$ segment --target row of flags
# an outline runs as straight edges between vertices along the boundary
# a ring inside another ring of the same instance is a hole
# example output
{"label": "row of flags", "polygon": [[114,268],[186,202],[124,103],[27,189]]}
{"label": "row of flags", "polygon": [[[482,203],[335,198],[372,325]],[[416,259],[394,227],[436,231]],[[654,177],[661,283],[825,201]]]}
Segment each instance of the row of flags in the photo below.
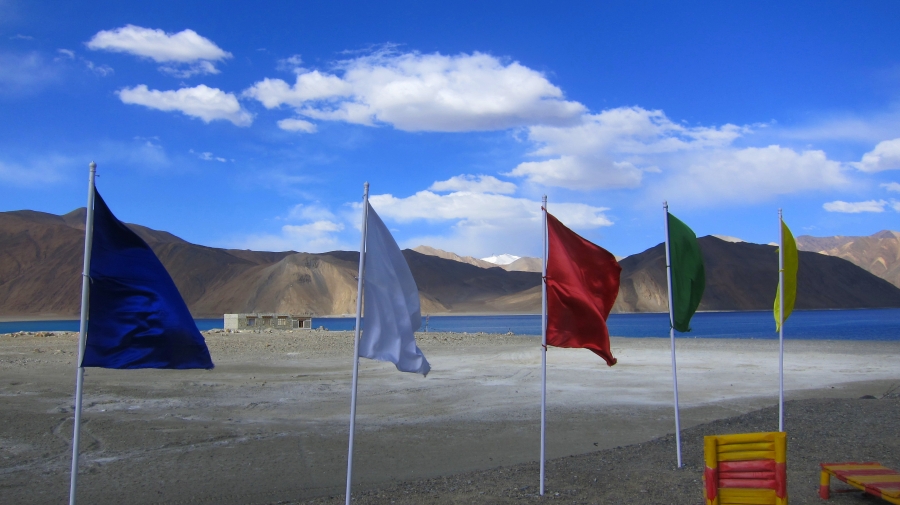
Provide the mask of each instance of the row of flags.
{"label": "row of flags", "polygon": [[[169,274],[147,244],[112,214],[93,184],[97,165],[91,162],[86,226],[81,318],[76,379],[75,418],[69,504],[76,503],[84,367],[196,369],[211,369],[214,365],[205,342]],[[612,354],[606,322],[618,294],[621,268],[613,254],[575,233],[547,211],[546,196],[543,202],[544,229],[540,494],[544,494],[544,452],[546,405],[546,346],[589,349],[611,366],[618,362]],[[394,238],[368,201],[368,182],[364,192],[353,365],[346,501],[350,505],[359,357],[391,362],[401,371],[427,375],[431,366],[417,345],[414,334],[421,326],[419,295],[413,276]],[[669,212],[666,204],[666,255],[678,465],[682,467],[674,331],[690,332],[690,323],[705,289],[705,269],[695,233]],[[780,336],[780,398],[779,429],[783,431],[783,322],[792,311],[796,294],[797,250],[792,235],[779,214],[781,237],[778,292],[775,303],[775,317]]]}

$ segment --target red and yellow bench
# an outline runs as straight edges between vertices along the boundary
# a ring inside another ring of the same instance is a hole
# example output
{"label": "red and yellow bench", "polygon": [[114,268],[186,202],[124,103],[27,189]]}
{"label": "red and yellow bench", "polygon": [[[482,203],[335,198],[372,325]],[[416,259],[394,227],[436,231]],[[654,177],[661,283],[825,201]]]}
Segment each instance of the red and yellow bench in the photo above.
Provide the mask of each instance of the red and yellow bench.
{"label": "red and yellow bench", "polygon": [[826,499],[830,498],[830,479],[834,477],[864,492],[881,498],[890,503],[900,505],[900,473],[887,468],[876,462],[846,462],[844,463],[824,463],[820,465],[822,469],[819,494],[821,498]]}
{"label": "red and yellow bench", "polygon": [[786,476],[786,435],[782,432],[759,433],[706,436],[704,440],[704,457],[705,461],[704,484],[705,505],[729,505],[733,504],[754,505],[787,505]]}

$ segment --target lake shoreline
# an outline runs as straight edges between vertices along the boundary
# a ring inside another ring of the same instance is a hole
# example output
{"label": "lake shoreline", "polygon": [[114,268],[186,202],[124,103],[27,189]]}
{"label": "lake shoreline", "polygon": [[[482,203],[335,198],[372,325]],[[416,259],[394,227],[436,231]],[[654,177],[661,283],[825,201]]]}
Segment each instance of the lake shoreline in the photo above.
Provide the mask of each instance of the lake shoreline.
{"label": "lake shoreline", "polygon": [[[785,340],[828,340],[891,341],[900,340],[900,309],[795,311],[785,326]],[[694,315],[691,332],[675,334],[679,340],[699,338],[750,339],[771,340],[777,339],[773,317],[769,311],[746,311],[742,312],[701,312]],[[521,335],[540,336],[540,315],[485,315],[477,316],[461,315],[441,316],[435,315],[423,319],[419,333],[444,332],[467,333],[509,333]],[[607,322],[609,333],[614,336],[633,338],[669,337],[668,314],[650,313],[611,314]],[[21,331],[78,331],[78,321],[53,319],[10,322],[0,319],[0,335]],[[312,328],[334,331],[354,331],[355,317],[313,318]],[[223,318],[194,319],[201,332],[224,327]]]}

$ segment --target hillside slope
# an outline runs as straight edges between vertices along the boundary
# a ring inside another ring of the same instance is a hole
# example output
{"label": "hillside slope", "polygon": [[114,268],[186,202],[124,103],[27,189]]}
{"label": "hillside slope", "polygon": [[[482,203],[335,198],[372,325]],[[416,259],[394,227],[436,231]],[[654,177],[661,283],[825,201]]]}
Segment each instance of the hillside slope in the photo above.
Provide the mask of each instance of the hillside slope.
{"label": "hillside slope", "polygon": [[872,273],[890,282],[900,288],[900,232],[884,230],[870,236],[849,236],[823,237],[801,236],[796,238],[798,249],[839,257],[851,262]]}

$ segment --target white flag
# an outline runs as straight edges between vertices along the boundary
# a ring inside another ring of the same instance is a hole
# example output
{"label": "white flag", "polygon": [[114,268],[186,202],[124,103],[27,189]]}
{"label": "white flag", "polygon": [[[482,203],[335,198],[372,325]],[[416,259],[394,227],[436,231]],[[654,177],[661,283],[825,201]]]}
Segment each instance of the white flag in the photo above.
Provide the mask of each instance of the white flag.
{"label": "white flag", "polygon": [[389,231],[372,207],[367,202],[367,229],[364,280],[364,330],[359,343],[359,356],[394,363],[399,371],[427,374],[431,367],[415,342],[414,332],[421,327],[421,319],[418,289],[404,257]]}

